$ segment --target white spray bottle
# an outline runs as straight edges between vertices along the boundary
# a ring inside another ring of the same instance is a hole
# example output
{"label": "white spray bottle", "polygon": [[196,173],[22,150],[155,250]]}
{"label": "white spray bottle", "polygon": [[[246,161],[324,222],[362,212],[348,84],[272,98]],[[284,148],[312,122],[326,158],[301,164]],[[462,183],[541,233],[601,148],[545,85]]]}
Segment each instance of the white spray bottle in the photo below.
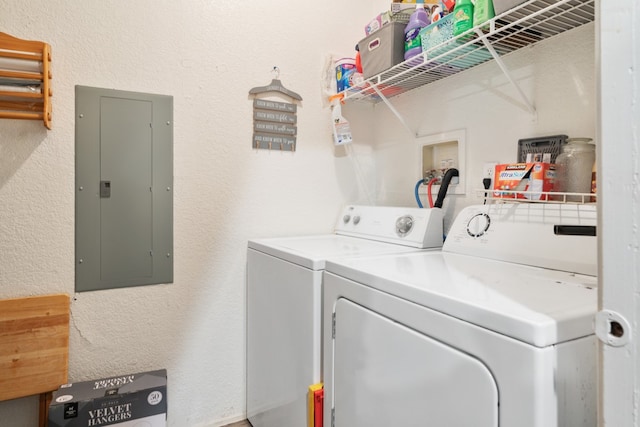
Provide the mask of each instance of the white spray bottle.
{"label": "white spray bottle", "polygon": [[334,143],[336,146],[341,145],[348,144],[353,142],[349,122],[342,116],[341,109],[341,102],[343,97],[343,93],[330,97],[332,112],[332,126],[334,139]]}

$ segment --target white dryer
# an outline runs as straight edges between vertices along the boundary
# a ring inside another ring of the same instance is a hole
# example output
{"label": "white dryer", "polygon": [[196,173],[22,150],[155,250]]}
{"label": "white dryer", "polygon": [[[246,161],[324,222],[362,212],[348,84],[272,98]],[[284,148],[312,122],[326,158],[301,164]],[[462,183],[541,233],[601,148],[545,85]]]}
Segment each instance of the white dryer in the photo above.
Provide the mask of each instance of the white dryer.
{"label": "white dryer", "polygon": [[456,219],[441,251],[375,256],[327,262],[324,283],[324,330],[324,371],[326,425],[338,427],[596,427],[596,341],[593,334],[593,322],[597,307],[596,244],[596,211],[594,205],[528,204],[493,204],[465,208]]}
{"label": "white dryer", "polygon": [[335,227],[335,234],[249,240],[248,244],[247,289],[247,416],[253,427],[301,427],[307,424],[307,392],[310,385],[321,382],[322,332],[322,273],[327,258],[342,259],[361,256],[389,253],[405,253],[423,251],[427,248],[442,248],[442,213],[440,209],[430,209],[360,206],[347,206],[340,214]]}

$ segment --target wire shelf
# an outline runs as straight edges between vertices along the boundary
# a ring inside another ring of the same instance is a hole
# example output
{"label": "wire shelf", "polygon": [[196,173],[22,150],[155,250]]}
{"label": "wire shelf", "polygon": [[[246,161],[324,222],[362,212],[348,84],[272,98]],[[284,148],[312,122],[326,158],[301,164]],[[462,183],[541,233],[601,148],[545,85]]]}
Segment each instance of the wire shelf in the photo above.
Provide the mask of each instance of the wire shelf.
{"label": "wire shelf", "polygon": [[487,201],[498,203],[530,202],[539,203],[581,204],[592,203],[596,203],[597,197],[597,193],[578,193],[556,192],[524,191],[509,190],[477,189],[476,192],[477,196],[483,198]]}
{"label": "wire shelf", "polygon": [[382,97],[390,98],[461,72],[493,59],[487,44],[498,55],[502,56],[594,21],[595,13],[594,0],[530,0],[465,33],[444,42],[365,81],[359,86],[344,91],[344,102],[364,102],[377,103],[383,100]]}

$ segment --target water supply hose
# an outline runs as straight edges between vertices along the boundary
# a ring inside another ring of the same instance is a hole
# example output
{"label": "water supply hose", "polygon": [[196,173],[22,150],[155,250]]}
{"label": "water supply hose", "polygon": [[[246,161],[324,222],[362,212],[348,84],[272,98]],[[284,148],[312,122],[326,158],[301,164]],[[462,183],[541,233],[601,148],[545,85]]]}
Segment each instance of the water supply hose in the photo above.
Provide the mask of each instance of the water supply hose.
{"label": "water supply hose", "polygon": [[437,178],[433,178],[427,183],[424,179],[417,182],[414,189],[415,197],[417,204],[419,208],[424,208],[419,196],[419,187],[423,184],[427,185],[427,199],[429,204],[429,208],[433,208],[434,204],[432,196],[432,186],[437,182]]}
{"label": "water supply hose", "polygon": [[451,179],[455,177],[459,176],[459,172],[456,168],[451,168],[446,171],[443,177],[441,186],[440,187],[437,198],[433,206],[437,208],[442,208],[443,202],[447,192]]}
{"label": "water supply hose", "polygon": [[414,191],[416,201],[419,208],[423,208],[419,195],[419,188],[424,182],[424,180],[422,179],[418,181],[415,186]]}

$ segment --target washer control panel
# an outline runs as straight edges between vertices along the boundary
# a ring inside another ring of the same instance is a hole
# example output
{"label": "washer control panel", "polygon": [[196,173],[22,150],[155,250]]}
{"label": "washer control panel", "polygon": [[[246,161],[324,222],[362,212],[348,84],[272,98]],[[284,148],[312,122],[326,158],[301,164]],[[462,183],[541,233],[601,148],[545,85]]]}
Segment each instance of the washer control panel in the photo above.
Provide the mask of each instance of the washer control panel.
{"label": "washer control panel", "polygon": [[443,218],[441,209],[426,209],[399,207],[367,206],[349,205],[343,209],[336,224],[335,233],[339,234],[404,245],[419,248],[437,248],[442,246],[443,238]]}

